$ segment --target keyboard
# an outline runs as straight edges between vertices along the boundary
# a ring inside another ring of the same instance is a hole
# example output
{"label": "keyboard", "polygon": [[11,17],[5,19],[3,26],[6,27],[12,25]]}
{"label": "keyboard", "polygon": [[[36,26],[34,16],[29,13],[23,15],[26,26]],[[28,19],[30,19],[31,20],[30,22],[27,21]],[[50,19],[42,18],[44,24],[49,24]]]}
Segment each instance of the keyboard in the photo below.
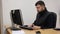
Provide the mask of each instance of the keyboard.
{"label": "keyboard", "polygon": [[33,28],[31,27],[29,27],[26,25],[22,26],[20,26],[20,28],[29,30],[33,30]]}
{"label": "keyboard", "polygon": [[12,27],[9,29],[14,30],[22,30],[20,28]]}

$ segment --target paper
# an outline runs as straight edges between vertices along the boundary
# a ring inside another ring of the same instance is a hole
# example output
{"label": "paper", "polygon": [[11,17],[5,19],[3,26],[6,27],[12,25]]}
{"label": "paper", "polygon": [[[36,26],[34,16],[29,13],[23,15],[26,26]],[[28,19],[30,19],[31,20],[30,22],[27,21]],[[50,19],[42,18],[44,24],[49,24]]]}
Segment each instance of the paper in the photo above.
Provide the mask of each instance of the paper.
{"label": "paper", "polygon": [[16,31],[12,31],[12,34],[24,34],[26,33],[22,30],[18,30]]}

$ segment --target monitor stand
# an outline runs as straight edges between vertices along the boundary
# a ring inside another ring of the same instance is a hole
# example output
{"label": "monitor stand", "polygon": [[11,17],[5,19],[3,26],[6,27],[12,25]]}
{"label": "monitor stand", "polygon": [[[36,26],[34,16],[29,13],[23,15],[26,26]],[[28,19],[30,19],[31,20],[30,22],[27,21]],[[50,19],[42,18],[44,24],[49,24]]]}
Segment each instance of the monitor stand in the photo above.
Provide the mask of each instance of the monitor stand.
{"label": "monitor stand", "polygon": [[13,24],[12,23],[12,27],[9,29],[14,30],[21,30],[19,27],[19,25]]}

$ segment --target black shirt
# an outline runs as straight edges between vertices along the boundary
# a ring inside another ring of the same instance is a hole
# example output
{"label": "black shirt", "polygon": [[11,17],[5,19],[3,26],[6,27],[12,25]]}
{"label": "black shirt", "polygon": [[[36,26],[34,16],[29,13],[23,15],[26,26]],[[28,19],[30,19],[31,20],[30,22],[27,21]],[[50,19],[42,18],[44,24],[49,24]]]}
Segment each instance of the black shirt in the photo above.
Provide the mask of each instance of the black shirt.
{"label": "black shirt", "polygon": [[[49,13],[51,12],[48,12],[45,8],[45,10],[37,13],[36,19],[33,24],[37,26],[42,26],[40,27],[44,29],[45,28],[55,28],[56,24],[56,21],[57,15],[54,13],[53,12],[46,17],[48,18],[44,18],[44,16],[45,16]],[[43,18],[45,20],[43,21],[42,21]],[[41,18],[42,18],[42,19],[41,19]]]}

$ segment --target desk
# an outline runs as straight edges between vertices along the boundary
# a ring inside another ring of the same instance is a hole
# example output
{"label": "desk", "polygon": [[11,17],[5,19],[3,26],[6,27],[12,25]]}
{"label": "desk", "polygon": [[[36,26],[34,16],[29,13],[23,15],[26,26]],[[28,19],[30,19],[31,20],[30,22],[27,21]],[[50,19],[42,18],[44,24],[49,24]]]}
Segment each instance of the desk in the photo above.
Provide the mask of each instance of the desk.
{"label": "desk", "polygon": [[[29,30],[21,29],[24,30],[25,34],[36,34],[36,31],[40,31],[41,33],[42,34],[60,34],[60,31],[58,31],[51,29],[45,29],[33,30]],[[8,28],[7,30],[8,34],[12,34],[12,30]]]}

